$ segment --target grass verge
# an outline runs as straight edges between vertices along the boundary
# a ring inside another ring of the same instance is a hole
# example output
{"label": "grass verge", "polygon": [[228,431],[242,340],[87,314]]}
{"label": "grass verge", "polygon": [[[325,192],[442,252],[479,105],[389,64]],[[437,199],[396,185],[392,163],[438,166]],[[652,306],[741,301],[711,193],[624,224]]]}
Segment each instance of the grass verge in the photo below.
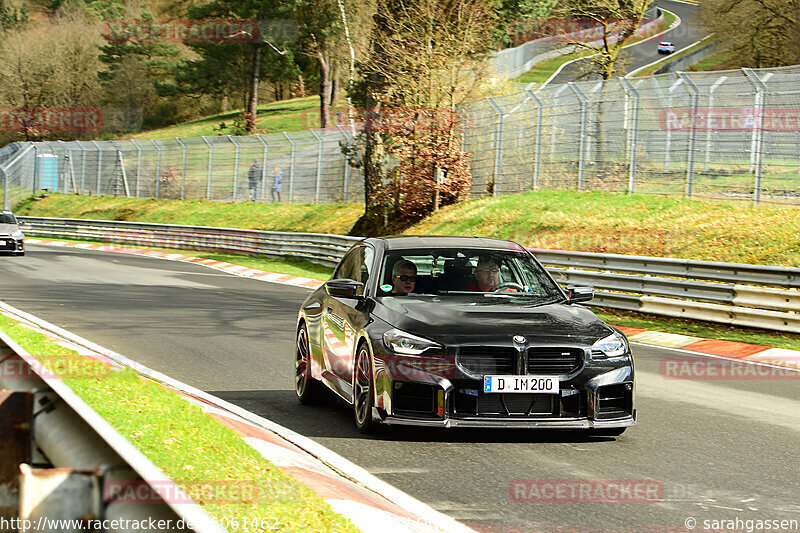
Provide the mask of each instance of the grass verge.
{"label": "grass verge", "polygon": [[[222,523],[245,522],[259,525],[243,529],[261,531],[272,527],[292,531],[358,531],[330,508],[323,499],[266,460],[235,433],[175,393],[128,370],[98,373],[96,377],[64,378],[64,382],[90,406],[141,451],[213,517]],[[54,343],[5,316],[0,316],[0,328],[47,367],[48,360],[83,358],[76,353]],[[227,486],[231,497],[207,490]],[[269,517],[269,523],[258,522],[264,517]]]}
{"label": "grass verge", "polygon": [[[286,132],[304,131],[310,128],[319,127],[318,97],[312,96],[308,97],[277,101],[259,107],[256,120],[258,132],[266,134]],[[186,137],[213,136],[220,134],[217,128],[223,123],[227,126],[231,126],[243,110],[236,110],[190,121],[158,129],[143,131],[122,138],[140,139]]]}

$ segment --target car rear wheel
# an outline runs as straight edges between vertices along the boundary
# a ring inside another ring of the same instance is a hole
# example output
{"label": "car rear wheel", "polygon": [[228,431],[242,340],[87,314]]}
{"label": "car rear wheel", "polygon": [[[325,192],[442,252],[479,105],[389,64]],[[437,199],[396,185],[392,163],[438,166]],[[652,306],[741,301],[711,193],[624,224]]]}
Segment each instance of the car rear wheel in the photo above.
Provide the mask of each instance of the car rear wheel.
{"label": "car rear wheel", "polygon": [[354,370],[354,398],[353,402],[355,423],[359,431],[363,433],[371,433],[375,428],[375,424],[372,419],[372,413],[374,393],[370,355],[366,345],[362,345],[359,349]]}
{"label": "car rear wheel", "polygon": [[310,364],[311,355],[307,329],[304,323],[298,331],[296,349],[295,374],[295,389],[298,399],[301,404],[308,405],[319,403],[322,396],[321,384],[316,380],[311,377]]}

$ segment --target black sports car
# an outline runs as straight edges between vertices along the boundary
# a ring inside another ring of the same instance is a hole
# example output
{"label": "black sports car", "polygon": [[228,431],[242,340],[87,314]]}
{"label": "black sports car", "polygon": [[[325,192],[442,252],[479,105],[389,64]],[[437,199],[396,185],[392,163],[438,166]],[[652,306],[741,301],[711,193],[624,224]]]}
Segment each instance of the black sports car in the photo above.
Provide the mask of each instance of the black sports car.
{"label": "black sports car", "polygon": [[577,303],[592,299],[592,287],[569,287],[565,292],[527,249],[513,242],[479,238],[433,237],[366,238],[348,251],[329,280],[306,299],[299,312],[296,355],[296,393],[302,404],[320,401],[323,385],[354,406],[356,426],[367,432],[377,423],[443,426],[586,429],[602,435],[617,435],[635,423],[633,359],[626,336]]}

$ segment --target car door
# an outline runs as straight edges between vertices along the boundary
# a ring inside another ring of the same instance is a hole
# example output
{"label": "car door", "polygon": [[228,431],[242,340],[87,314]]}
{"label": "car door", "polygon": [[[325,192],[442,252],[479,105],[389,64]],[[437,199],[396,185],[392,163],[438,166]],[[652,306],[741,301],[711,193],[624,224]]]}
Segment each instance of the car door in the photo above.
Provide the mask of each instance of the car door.
{"label": "car door", "polygon": [[[352,380],[357,334],[364,326],[368,320],[364,298],[344,298],[328,295],[323,313],[323,331],[322,346],[329,380],[344,397],[348,398],[352,397]],[[352,279],[363,283],[357,294],[363,297],[373,269],[374,251],[368,244],[354,247],[344,258],[334,274],[334,278],[343,279]]]}

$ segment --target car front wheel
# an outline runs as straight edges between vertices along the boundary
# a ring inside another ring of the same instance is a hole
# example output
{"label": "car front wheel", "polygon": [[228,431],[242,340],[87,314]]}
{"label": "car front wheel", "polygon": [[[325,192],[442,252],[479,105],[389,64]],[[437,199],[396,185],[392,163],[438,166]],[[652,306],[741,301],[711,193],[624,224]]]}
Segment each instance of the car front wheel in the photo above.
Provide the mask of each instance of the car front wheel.
{"label": "car front wheel", "polygon": [[375,430],[375,424],[372,419],[372,414],[374,391],[372,376],[371,361],[368,349],[365,344],[359,348],[356,362],[354,376],[354,398],[353,402],[355,423],[359,431],[363,433],[369,433]]}
{"label": "car front wheel", "polygon": [[300,404],[309,405],[317,403],[321,400],[322,392],[320,383],[311,377],[310,365],[311,355],[307,329],[304,323],[298,331],[296,349],[295,372],[295,390]]}

